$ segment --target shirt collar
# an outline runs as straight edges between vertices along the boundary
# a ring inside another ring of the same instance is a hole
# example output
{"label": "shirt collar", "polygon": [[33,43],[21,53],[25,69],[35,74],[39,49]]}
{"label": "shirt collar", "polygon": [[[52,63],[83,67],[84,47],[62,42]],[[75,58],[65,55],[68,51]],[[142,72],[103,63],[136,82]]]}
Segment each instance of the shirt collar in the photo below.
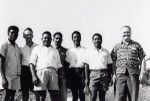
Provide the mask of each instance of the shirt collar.
{"label": "shirt collar", "polygon": [[25,44],[24,47],[25,47],[32,48],[36,46],[38,44],[32,43],[34,44],[30,47],[29,46]]}
{"label": "shirt collar", "polygon": [[57,49],[63,48],[61,47],[63,46],[58,47],[55,45],[52,46]]}
{"label": "shirt collar", "polygon": [[103,51],[104,48],[102,46],[101,49],[97,50],[98,49],[94,47],[93,50],[99,52]]}
{"label": "shirt collar", "polygon": [[55,46],[57,45],[52,46],[59,51],[60,51],[66,48],[62,47],[64,46],[57,47]]}
{"label": "shirt collar", "polygon": [[47,47],[42,44],[41,47],[48,48],[53,48],[53,46],[51,45],[48,47]]}
{"label": "shirt collar", "polygon": [[132,41],[131,39],[129,43],[126,43],[122,41],[121,44],[128,45],[132,44],[133,43],[133,39]]}
{"label": "shirt collar", "polygon": [[81,46],[77,47],[74,46],[75,49],[79,49],[83,47],[80,45]]}
{"label": "shirt collar", "polygon": [[15,43],[15,46],[13,45],[12,44],[11,42],[7,41],[7,43],[11,45],[15,47],[18,45]]}

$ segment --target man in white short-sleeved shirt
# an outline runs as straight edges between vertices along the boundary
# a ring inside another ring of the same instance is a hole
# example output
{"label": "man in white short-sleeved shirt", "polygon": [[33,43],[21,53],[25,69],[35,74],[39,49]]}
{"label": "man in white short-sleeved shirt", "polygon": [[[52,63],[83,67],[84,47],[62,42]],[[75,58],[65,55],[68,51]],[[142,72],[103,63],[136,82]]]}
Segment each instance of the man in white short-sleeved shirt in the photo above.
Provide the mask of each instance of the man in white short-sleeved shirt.
{"label": "man in white short-sleeved shirt", "polygon": [[[99,97],[100,101],[105,101],[105,95],[108,88],[108,86],[111,80],[112,70],[113,70],[112,65],[112,61],[110,53],[109,54],[108,50],[104,49],[101,45],[102,41],[102,37],[99,33],[95,33],[97,34],[94,34],[92,38],[94,46],[94,49],[88,50],[86,54],[86,59],[85,63],[89,64],[87,65],[86,66],[86,70],[85,68],[86,76],[86,91],[90,92],[89,91],[90,88],[90,90],[92,97],[91,96],[92,101],[96,101],[97,96],[97,92],[99,92]],[[88,68],[89,66],[90,74],[91,75],[88,75]],[[88,87],[88,81],[89,82],[89,89]],[[90,81],[90,83],[88,80],[89,77]]]}
{"label": "man in white short-sleeved shirt", "polygon": [[15,26],[9,26],[8,31],[8,41],[7,41],[0,46],[0,55],[1,63],[0,70],[1,74],[0,81],[0,89],[4,89],[4,93],[3,96],[2,101],[14,101],[15,92],[20,89],[20,76],[21,72],[20,57],[20,50],[17,44],[16,45],[16,40],[18,36],[19,28]]}
{"label": "man in white short-sleeved shirt", "polygon": [[50,94],[52,101],[58,101],[59,97],[58,98],[59,93],[58,92],[59,88],[58,83],[58,76],[57,72],[58,68],[62,67],[58,50],[52,47],[51,44],[51,33],[49,31],[45,31],[42,35],[42,41],[43,45],[38,46],[33,49],[30,59],[30,67],[32,75],[34,86],[34,94],[35,92],[36,101],[45,101],[46,94],[46,90],[48,90]]}
{"label": "man in white short-sleeved shirt", "polygon": [[68,49],[67,53],[67,57],[66,60],[70,63],[69,67],[72,68],[82,68],[83,67],[83,63],[85,60],[85,54],[86,48],[82,46],[78,46],[80,47],[76,47]]}
{"label": "man in white short-sleeved shirt", "polygon": [[73,101],[77,101],[79,97],[80,101],[85,101],[84,88],[85,84],[84,80],[85,82],[84,68],[85,54],[84,56],[85,52],[85,48],[80,45],[81,37],[81,36],[80,32],[76,31],[75,30],[72,34],[72,39],[74,44],[74,48],[71,48],[67,51],[66,56],[67,63],[68,61],[70,65],[69,68],[69,75],[68,73],[69,79],[69,88],[71,89],[73,97]]}
{"label": "man in white short-sleeved shirt", "polygon": [[96,70],[103,69],[107,69],[107,65],[110,64],[112,64],[112,61],[111,56],[107,49],[106,49],[102,47],[100,48],[102,49],[98,50],[95,48],[92,49],[87,51],[86,57],[87,56],[86,60],[89,65],[89,69],[98,69]]}

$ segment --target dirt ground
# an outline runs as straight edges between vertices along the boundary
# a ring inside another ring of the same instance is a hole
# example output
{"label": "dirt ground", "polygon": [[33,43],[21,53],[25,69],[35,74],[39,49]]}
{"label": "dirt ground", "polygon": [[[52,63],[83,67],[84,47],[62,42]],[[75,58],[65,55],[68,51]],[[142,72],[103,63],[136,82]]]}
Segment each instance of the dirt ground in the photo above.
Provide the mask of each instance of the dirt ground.
{"label": "dirt ground", "polygon": [[[143,87],[140,87],[139,97],[138,101],[150,101],[150,87],[145,86],[141,86]],[[110,87],[106,95],[106,101],[113,101],[114,99],[113,87]],[[72,101],[72,96],[70,91],[68,91],[68,96],[67,101]],[[16,101],[21,101],[21,93],[18,93],[15,98],[16,98]],[[35,101],[35,98],[33,93],[30,93],[30,101]],[[50,98],[48,93],[47,96],[46,101],[50,101]],[[89,97],[89,96],[86,95],[86,101],[88,101]],[[2,91],[0,94],[0,101],[1,101]],[[99,101],[98,99],[97,101]]]}

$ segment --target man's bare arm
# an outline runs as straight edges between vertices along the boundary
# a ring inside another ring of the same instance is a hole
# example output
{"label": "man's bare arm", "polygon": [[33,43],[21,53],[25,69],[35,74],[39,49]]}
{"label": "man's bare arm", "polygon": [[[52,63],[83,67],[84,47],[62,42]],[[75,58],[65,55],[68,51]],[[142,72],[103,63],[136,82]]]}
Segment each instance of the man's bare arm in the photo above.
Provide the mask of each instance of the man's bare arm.
{"label": "man's bare arm", "polygon": [[140,73],[139,78],[140,82],[142,82],[144,75],[146,66],[146,62],[144,57],[143,59],[140,66]]}
{"label": "man's bare arm", "polygon": [[5,70],[4,66],[5,58],[0,54],[1,66],[0,65],[1,76],[5,78],[6,78],[5,74]]}
{"label": "man's bare arm", "polygon": [[31,72],[34,85],[38,85],[39,84],[39,80],[37,74],[36,73],[35,66],[31,63],[28,65],[30,66],[30,70]]}
{"label": "man's bare arm", "polygon": [[84,65],[85,67],[85,85],[88,86],[89,80],[89,68],[88,64],[85,63]]}
{"label": "man's bare arm", "polygon": [[6,78],[5,71],[4,62],[5,64],[5,57],[4,57],[0,54],[1,65],[0,68],[2,79],[2,87],[5,89],[9,88],[8,87],[8,82]]}

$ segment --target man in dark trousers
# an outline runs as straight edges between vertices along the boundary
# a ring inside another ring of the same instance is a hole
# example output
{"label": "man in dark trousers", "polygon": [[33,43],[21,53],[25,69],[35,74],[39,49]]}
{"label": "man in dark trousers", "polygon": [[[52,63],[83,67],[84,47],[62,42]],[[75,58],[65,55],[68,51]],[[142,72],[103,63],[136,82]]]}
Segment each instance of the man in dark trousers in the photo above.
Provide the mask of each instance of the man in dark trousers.
{"label": "man in dark trousers", "polygon": [[85,51],[86,49],[80,45],[81,39],[81,35],[79,31],[74,31],[72,34],[72,39],[74,46],[73,48],[68,49],[67,54],[67,59],[66,57],[67,63],[68,61],[70,65],[69,66],[69,75],[68,73],[69,78],[70,88],[72,93],[73,99],[72,101],[78,101],[78,97],[80,100],[81,101],[85,101],[84,87],[85,85],[85,76],[84,67],[85,55],[84,55],[86,51]]}
{"label": "man in dark trousers", "polygon": [[66,51],[68,50],[61,45],[63,40],[63,36],[61,32],[56,32],[53,36],[54,46],[59,52],[61,62],[62,66],[62,67],[58,69],[58,76],[59,90],[59,101],[67,101],[67,80],[66,82],[67,78],[67,72],[69,64],[68,63],[65,59],[66,59]]}
{"label": "man in dark trousers", "polygon": [[116,81],[116,90],[115,101],[126,101],[127,95],[129,99],[129,101],[136,101],[138,100],[139,88],[139,84],[143,77],[144,71],[144,60],[145,54],[143,50],[143,49],[139,43],[132,40],[131,37],[131,27],[126,25],[121,28],[122,40],[121,42],[114,46],[114,47],[111,53],[112,58],[114,63],[116,67],[114,76],[113,77],[113,81]]}
{"label": "man in dark trousers", "polygon": [[29,28],[26,28],[23,32],[23,36],[25,40],[25,42],[26,42],[24,46],[20,48],[21,50],[21,59],[22,57],[21,62],[22,62],[21,67],[21,85],[22,97],[22,101],[28,101],[29,97],[29,91],[33,91],[32,77],[29,65],[30,57],[31,53],[33,49],[33,48],[37,46],[38,45],[34,43],[32,39],[33,39],[33,33],[32,29],[28,27]]}

